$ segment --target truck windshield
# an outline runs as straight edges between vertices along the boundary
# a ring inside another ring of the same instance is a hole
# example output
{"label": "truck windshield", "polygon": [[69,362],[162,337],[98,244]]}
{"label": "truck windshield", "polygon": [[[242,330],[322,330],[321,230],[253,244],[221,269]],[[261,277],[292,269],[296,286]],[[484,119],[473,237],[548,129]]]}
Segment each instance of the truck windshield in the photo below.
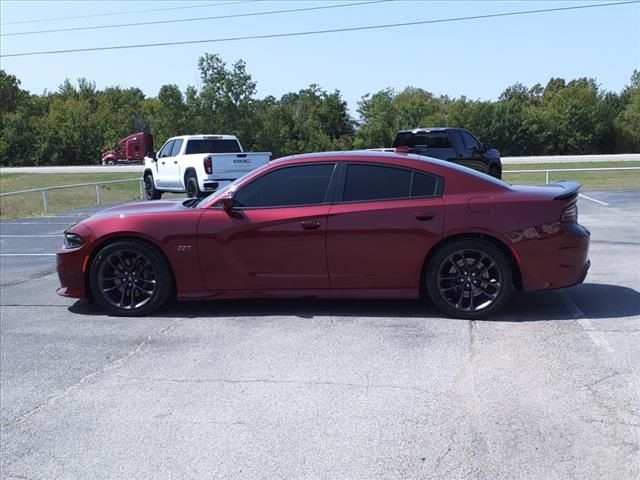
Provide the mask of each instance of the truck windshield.
{"label": "truck windshield", "polygon": [[240,146],[238,141],[233,139],[194,139],[188,141],[186,148],[185,154],[195,154],[218,153],[240,153],[241,151]]}
{"label": "truck windshield", "polygon": [[393,148],[404,147],[414,148],[418,146],[433,148],[451,148],[451,144],[449,140],[447,132],[443,131],[438,132],[420,132],[416,133],[410,132],[402,132],[398,133],[394,141]]}

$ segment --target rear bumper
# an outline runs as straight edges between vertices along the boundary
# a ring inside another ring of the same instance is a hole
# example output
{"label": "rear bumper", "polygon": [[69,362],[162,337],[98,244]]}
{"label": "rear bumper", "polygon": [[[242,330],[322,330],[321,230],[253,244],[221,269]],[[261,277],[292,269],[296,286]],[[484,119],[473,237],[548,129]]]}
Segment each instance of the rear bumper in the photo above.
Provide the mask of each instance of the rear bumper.
{"label": "rear bumper", "polygon": [[578,224],[557,224],[558,228],[557,233],[546,238],[539,238],[533,241],[523,243],[515,249],[519,259],[522,281],[523,291],[548,290],[568,287],[584,282],[591,264],[588,255],[590,236],[589,230]]}

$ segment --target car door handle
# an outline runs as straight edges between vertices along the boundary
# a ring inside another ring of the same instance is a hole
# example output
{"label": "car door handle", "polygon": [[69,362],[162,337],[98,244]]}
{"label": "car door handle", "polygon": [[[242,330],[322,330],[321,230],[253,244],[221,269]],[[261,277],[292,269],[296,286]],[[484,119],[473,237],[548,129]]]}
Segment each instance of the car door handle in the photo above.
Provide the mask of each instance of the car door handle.
{"label": "car door handle", "polygon": [[166,163],[163,161],[160,163],[163,165]]}
{"label": "car door handle", "polygon": [[175,162],[174,160],[174,164],[178,164],[178,163],[177,159]]}
{"label": "car door handle", "polygon": [[314,220],[312,221],[302,221],[301,224],[304,230],[315,230],[319,228],[321,224],[319,221]]}
{"label": "car door handle", "polygon": [[432,213],[428,213],[424,212],[426,213],[416,213],[415,216],[418,221],[429,221],[433,219],[434,218],[434,214]]}

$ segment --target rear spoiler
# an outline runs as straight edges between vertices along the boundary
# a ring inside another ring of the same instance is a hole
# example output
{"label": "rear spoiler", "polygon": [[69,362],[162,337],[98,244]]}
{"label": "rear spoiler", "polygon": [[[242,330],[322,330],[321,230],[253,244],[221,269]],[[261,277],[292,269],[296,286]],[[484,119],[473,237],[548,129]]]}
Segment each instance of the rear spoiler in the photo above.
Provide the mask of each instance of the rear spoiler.
{"label": "rear spoiler", "polygon": [[555,186],[563,188],[564,191],[553,198],[556,200],[564,200],[571,199],[578,196],[581,186],[579,183],[571,181],[563,181],[565,180],[550,184],[547,185],[551,186]]}

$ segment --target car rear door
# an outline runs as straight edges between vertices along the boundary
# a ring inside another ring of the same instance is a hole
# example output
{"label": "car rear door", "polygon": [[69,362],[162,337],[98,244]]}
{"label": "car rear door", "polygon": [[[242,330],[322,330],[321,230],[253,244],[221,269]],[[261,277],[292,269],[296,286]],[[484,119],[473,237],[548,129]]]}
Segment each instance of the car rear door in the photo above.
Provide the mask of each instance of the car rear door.
{"label": "car rear door", "polygon": [[381,164],[344,164],[336,189],[336,200],[329,213],[327,228],[327,252],[331,287],[341,289],[393,289],[415,294],[419,287],[422,267],[427,254],[433,245],[441,238],[444,220],[444,209],[442,195],[444,184],[440,177],[404,168]]}
{"label": "car rear door", "polygon": [[236,290],[282,290],[325,289],[329,287],[326,253],[326,229],[331,195],[336,179],[334,174],[335,162],[318,164],[302,164],[271,169],[238,190],[235,194],[236,207],[230,212],[215,207],[204,212],[199,225],[198,249],[205,286],[209,291]]}

